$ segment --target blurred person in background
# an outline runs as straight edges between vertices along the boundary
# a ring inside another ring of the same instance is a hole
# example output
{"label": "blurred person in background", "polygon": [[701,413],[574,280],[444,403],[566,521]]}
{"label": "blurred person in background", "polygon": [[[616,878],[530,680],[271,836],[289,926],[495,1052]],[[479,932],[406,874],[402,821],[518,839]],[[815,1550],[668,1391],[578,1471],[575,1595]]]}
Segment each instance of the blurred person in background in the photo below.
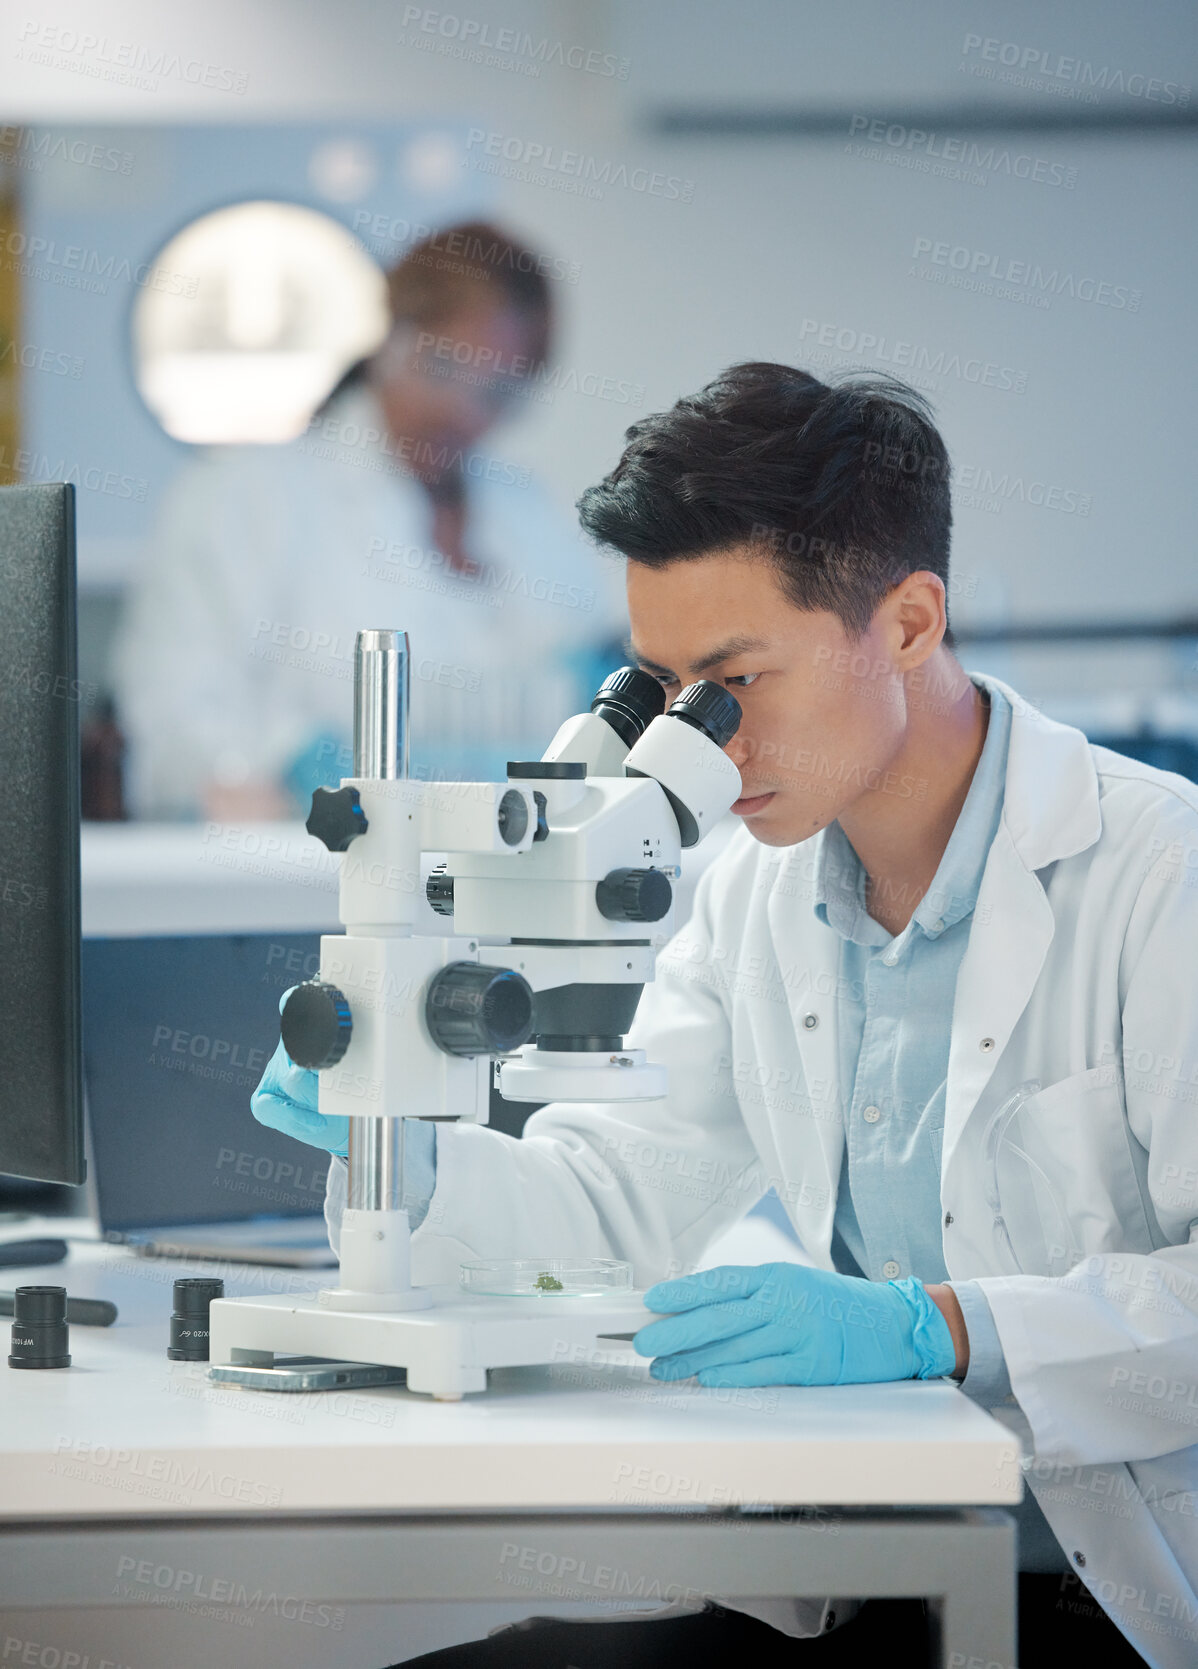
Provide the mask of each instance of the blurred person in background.
{"label": "blurred person in background", "polygon": [[500,418],[535,391],[550,350],[552,312],[544,260],[491,225],[470,222],[417,244],[388,274],[392,329],[377,354],[349,369],[299,439],[286,445],[211,447],[191,460],[167,490],[143,575],[131,594],[113,658],[119,715],[130,744],[128,787],[132,810],[141,817],[275,818],[304,811],[313,787],[351,774],[353,638],[362,627],[395,627],[411,634],[411,766],[414,776],[502,779],[508,757],[538,756],[561,719],[580,707],[596,675],[619,663],[624,612],[617,576],[520,467],[478,447]]}

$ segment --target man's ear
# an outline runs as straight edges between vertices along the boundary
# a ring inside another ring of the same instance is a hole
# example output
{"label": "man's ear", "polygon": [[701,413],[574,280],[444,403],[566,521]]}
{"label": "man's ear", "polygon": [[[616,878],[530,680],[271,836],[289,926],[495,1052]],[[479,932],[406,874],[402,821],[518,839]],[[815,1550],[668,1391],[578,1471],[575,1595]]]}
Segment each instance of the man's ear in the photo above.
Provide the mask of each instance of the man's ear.
{"label": "man's ear", "polygon": [[884,601],[883,606],[891,613],[893,656],[896,671],[907,672],[924,663],[939,646],[947,630],[946,589],[942,578],[928,570],[918,570],[905,578]]}

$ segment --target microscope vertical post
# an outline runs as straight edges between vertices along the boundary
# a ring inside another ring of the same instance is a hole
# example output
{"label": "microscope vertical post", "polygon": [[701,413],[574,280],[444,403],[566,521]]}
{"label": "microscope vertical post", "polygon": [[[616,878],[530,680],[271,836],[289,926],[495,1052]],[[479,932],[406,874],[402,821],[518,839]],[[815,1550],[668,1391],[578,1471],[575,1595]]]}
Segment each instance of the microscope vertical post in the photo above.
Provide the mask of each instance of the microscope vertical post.
{"label": "microscope vertical post", "polygon": [[407,634],[396,630],[360,630],[356,636],[354,664],[354,776],[387,780],[407,778],[409,771],[409,748],[410,654]]}
{"label": "microscope vertical post", "polygon": [[[394,630],[361,630],[356,637],[354,663],[354,726],[353,777],[392,781],[407,777],[409,765],[410,654],[407,633]],[[347,1205],[354,1210],[399,1210],[402,1205],[402,1120],[397,1117],[362,1117],[349,1120]]]}
{"label": "microscope vertical post", "polygon": [[[427,1306],[429,1296],[412,1288],[410,1277],[410,1229],[403,1203],[403,1117],[355,1115],[349,1119],[346,1210],[342,1225],[339,1288],[322,1290],[318,1299],[325,1308],[352,1310],[409,1309]],[[362,783],[396,781],[407,775],[410,669],[407,634],[391,630],[359,631],[355,647],[354,714],[354,776]],[[380,927],[368,921],[359,945],[368,946]],[[351,955],[356,936],[352,927],[347,928],[347,954]]]}

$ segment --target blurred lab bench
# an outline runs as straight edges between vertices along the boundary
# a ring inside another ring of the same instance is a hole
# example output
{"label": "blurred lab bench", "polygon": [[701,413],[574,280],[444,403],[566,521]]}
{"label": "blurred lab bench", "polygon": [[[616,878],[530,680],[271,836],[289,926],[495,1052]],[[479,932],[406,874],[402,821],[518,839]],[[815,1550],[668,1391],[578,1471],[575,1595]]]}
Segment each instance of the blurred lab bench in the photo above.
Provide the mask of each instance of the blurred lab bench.
{"label": "blurred lab bench", "polygon": [[249,823],[238,825],[211,822],[190,824],[84,823],[81,830],[82,930],[84,938],[287,931],[338,931],[338,858],[308,834],[302,823]]}
{"label": "blurred lab bench", "polygon": [[[338,901],[339,856],[330,852],[299,823],[83,823],[81,835],[82,929],[85,938],[259,932],[339,932]],[[736,832],[740,820],[728,817],[697,847],[683,854],[683,875],[676,887],[675,927],[689,916],[696,881]],[[419,931],[444,935],[446,920],[426,906],[421,893]],[[426,871],[440,861],[442,854],[425,854]]]}

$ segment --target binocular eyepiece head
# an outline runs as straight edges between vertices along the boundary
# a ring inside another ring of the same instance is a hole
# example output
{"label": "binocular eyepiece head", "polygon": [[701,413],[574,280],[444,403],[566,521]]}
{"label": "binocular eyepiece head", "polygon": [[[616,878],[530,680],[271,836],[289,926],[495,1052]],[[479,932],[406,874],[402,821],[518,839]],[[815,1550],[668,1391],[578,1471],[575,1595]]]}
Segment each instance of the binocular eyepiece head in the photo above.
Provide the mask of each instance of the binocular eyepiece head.
{"label": "binocular eyepiece head", "polygon": [[[606,677],[591,703],[591,711],[605,720],[617,733],[629,748],[633,747],[654,719],[666,713],[665,693],[657,678],[637,667],[625,666]],[[679,719],[702,732],[721,750],[736,732],[742,716],[740,706],[733,694],[714,681],[704,680],[685,687],[670,707],[667,716]]]}

